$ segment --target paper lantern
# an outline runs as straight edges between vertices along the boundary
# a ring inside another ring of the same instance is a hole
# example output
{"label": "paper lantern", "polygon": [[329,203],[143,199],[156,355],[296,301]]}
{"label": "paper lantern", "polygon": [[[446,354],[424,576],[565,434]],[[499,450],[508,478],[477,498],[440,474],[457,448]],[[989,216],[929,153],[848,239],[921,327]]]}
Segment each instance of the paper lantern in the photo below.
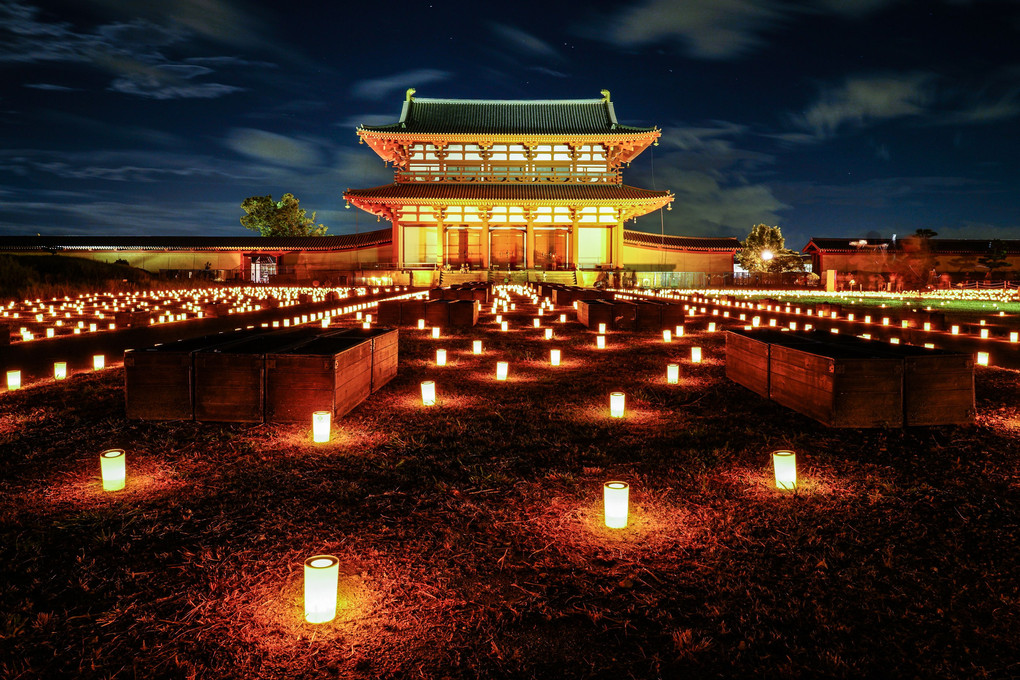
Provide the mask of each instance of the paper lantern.
{"label": "paper lantern", "polygon": [[93,355],[93,366],[94,370],[102,370],[105,366],[105,355]]}
{"label": "paper lantern", "polygon": [[371,322],[369,321],[364,321],[362,324],[362,328],[367,330],[371,328]]}
{"label": "paper lantern", "polygon": [[317,411],[312,413],[313,442],[318,443],[325,443],[329,441],[331,428],[331,419],[332,413],[329,411]]}
{"label": "paper lantern", "polygon": [[112,449],[101,452],[100,456],[102,485],[104,491],[114,491],[121,490],[125,487],[126,475],[126,455],[124,449]]}
{"label": "paper lantern", "polygon": [[924,322],[923,326],[923,330],[926,331],[931,331],[931,322]]}
{"label": "paper lantern", "polygon": [[977,352],[976,362],[978,365],[987,366],[989,365],[989,352]]}
{"label": "paper lantern", "polygon": [[[677,325],[674,330],[674,335],[677,337],[683,337],[684,335],[684,326],[682,325]],[[740,318],[743,318],[743,314],[742,317]]]}
{"label": "paper lantern", "polygon": [[614,418],[623,418],[625,410],[625,394],[622,392],[612,392],[610,396],[610,415]]}
{"label": "paper lantern", "polygon": [[1020,332],[1015,331],[1011,332],[1010,331],[1009,340],[1012,343],[1016,343],[1020,342]]}
{"label": "paper lantern", "polygon": [[473,340],[473,354],[479,355],[482,354],[482,340]]}
{"label": "paper lantern", "polygon": [[551,340],[553,337],[553,329],[551,328],[546,328],[544,331],[544,338],[547,340]]}
{"label": "paper lantern", "polygon": [[21,370],[9,370],[6,374],[6,382],[8,390],[18,390],[21,386]]}
{"label": "paper lantern", "polygon": [[960,329],[959,325],[952,325],[951,327],[951,331],[950,331],[952,335],[958,335],[960,331]]}
{"label": "paper lantern", "polygon": [[503,361],[497,362],[496,371],[496,379],[500,381],[504,381],[507,379],[508,369],[508,362]]}
{"label": "paper lantern", "polygon": [[500,330],[505,333],[508,329],[508,323],[507,321],[503,321],[502,320]]}
{"label": "paper lantern", "polygon": [[54,380],[62,380],[66,378],[67,370],[67,366],[66,362],[54,362]]}
{"label": "paper lantern", "polygon": [[702,360],[702,347],[691,347],[691,363],[700,363]]}
{"label": "paper lantern", "polygon": [[502,323],[502,315],[497,315],[495,318],[495,322],[498,323]]}
{"label": "paper lantern", "polygon": [[714,322],[709,322],[708,325],[708,332],[715,332],[716,330],[716,323]]}
{"label": "paper lantern", "polygon": [[321,327],[324,328],[328,328],[330,324],[330,320],[327,318],[323,318],[321,322]]}
{"label": "paper lantern", "polygon": [[672,339],[672,332],[668,329],[662,331],[662,338],[665,343],[671,343]]}
{"label": "paper lantern", "polygon": [[437,339],[440,337],[440,328],[438,327],[432,327],[431,332],[432,338]]}
{"label": "paper lantern", "polygon": [[560,366],[561,358],[561,350],[557,349],[550,349],[550,362],[552,366]]}
{"label": "paper lantern", "polygon": [[796,488],[796,459],[795,452],[788,450],[779,450],[772,453],[776,488],[784,490],[791,490]]}
{"label": "paper lantern", "polygon": [[356,320],[362,320],[363,318],[363,313],[360,311],[359,310],[356,314]]}
{"label": "paper lantern", "polygon": [[424,406],[433,406],[436,402],[436,389],[434,381],[421,381],[421,390],[422,402]]}
{"label": "paper lantern", "polygon": [[621,529],[627,526],[629,507],[629,484],[622,481],[609,481],[604,484],[604,521],[607,528]]}
{"label": "paper lantern", "polygon": [[599,323],[598,328],[598,333],[603,334],[605,334],[606,330],[606,324],[604,323]]}
{"label": "paper lantern", "polygon": [[987,328],[983,328],[979,330],[979,335],[981,339],[987,339],[989,336],[989,329]]}
{"label": "paper lantern", "polygon": [[667,384],[678,384],[679,380],[679,364],[667,364]]}
{"label": "paper lantern", "polygon": [[598,335],[596,338],[596,345],[598,349],[604,349],[606,345],[606,339],[605,335]]}
{"label": "paper lantern", "polygon": [[536,317],[536,318],[533,319],[533,327],[538,328],[540,327],[541,323],[540,319]]}
{"label": "paper lantern", "polygon": [[317,555],[304,560],[304,591],[305,619],[310,623],[317,624],[329,622],[334,619],[336,614],[339,568],[339,560],[333,555]]}
{"label": "paper lantern", "polygon": [[425,326],[425,319],[418,319],[417,324],[418,329],[420,330],[424,330]]}
{"label": "paper lantern", "polygon": [[565,314],[561,314],[559,318],[560,323],[565,323],[567,320],[567,315]]}
{"label": "paper lantern", "polygon": [[436,366],[445,366],[447,359],[447,353],[445,349],[436,349]]}

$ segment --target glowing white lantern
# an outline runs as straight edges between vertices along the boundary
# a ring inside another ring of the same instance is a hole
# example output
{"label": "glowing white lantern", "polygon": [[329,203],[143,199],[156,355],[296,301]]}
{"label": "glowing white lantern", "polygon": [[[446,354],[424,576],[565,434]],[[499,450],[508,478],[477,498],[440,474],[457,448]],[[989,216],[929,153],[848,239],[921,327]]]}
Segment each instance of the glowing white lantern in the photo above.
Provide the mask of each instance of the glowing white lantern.
{"label": "glowing white lantern", "polygon": [[332,413],[329,411],[317,411],[312,413],[313,442],[318,443],[324,443],[328,442],[330,438],[331,422]]}
{"label": "glowing white lantern", "polygon": [[776,488],[784,490],[792,490],[796,488],[796,459],[795,452],[788,450],[779,450],[772,453]]}
{"label": "glowing white lantern", "polygon": [[604,323],[599,323],[598,328],[598,333],[603,334],[605,334],[606,330],[606,324]]}
{"label": "glowing white lantern", "polygon": [[112,449],[101,452],[100,456],[102,485],[104,491],[114,491],[121,490],[125,487],[126,475],[126,455],[124,449]]}
{"label": "glowing white lantern", "polygon": [[667,364],[667,384],[678,384],[679,380],[679,364]]}
{"label": "glowing white lantern", "polygon": [[1015,331],[1011,332],[1010,331],[1009,340],[1012,343],[1016,343],[1020,342],[1020,332]]}
{"label": "glowing white lantern", "polygon": [[496,371],[496,379],[500,381],[504,381],[507,379],[508,369],[508,362],[503,361],[497,362]]}
{"label": "glowing white lantern", "polygon": [[317,555],[304,560],[304,595],[305,619],[310,623],[317,624],[329,622],[334,619],[336,614],[339,568],[339,560],[333,555]]}
{"label": "glowing white lantern", "polygon": [[436,349],[436,366],[445,366],[447,358],[447,351],[444,349]]}
{"label": "glowing white lantern", "polygon": [[54,380],[62,380],[66,378],[67,370],[67,366],[66,362],[54,362]]}
{"label": "glowing white lantern", "polygon": [[551,328],[548,328],[544,329],[544,338],[547,340],[551,340],[553,337],[553,329]]}
{"label": "glowing white lantern", "polygon": [[987,366],[989,365],[989,352],[977,352],[976,362],[978,365]]}
{"label": "glowing white lantern", "polygon": [[501,324],[501,328],[500,328],[502,332],[506,332],[508,329],[508,322],[506,321],[502,321]]}
{"label": "glowing white lantern", "polygon": [[952,335],[958,335],[960,331],[960,329],[959,325],[952,325],[951,327],[951,331],[950,331]]}
{"label": "glowing white lantern", "polygon": [[550,362],[552,366],[559,366],[561,359],[561,350],[557,349],[550,349]]}
{"label": "glowing white lantern", "polygon": [[987,328],[981,328],[979,332],[979,335],[981,339],[987,339],[989,336],[989,329]]}
{"label": "glowing white lantern", "polygon": [[714,322],[709,322],[708,325],[708,332],[715,332],[716,330],[716,323]]}
{"label": "glowing white lantern", "polygon": [[473,340],[473,354],[479,355],[482,354],[482,340]]}
{"label": "glowing white lantern", "polygon": [[440,328],[438,327],[432,327],[431,332],[432,338],[437,339],[440,337]]}
{"label": "glowing white lantern", "polygon": [[538,328],[540,327],[541,323],[540,319],[536,317],[536,318],[533,319],[533,327]]}
{"label": "glowing white lantern", "polygon": [[629,484],[622,481],[609,481],[604,484],[604,524],[609,528],[621,529],[627,526],[629,507]]}
{"label": "glowing white lantern", "polygon": [[606,345],[606,339],[605,335],[598,335],[596,338],[596,345],[598,349],[604,349]]}
{"label": "glowing white lantern", "polygon": [[6,379],[7,389],[12,391],[21,388],[21,370],[9,370],[6,374]]}
{"label": "glowing white lantern", "polygon": [[702,360],[702,347],[691,347],[691,363],[700,363]]}
{"label": "glowing white lantern", "polygon": [[436,402],[436,389],[434,381],[421,381],[421,388],[422,402],[424,406],[433,406]]}
{"label": "glowing white lantern", "polygon": [[53,328],[47,328],[46,331],[46,336],[47,338],[51,338],[55,336],[55,329]]}
{"label": "glowing white lantern", "polygon": [[363,313],[360,311],[359,310],[356,314],[356,320],[362,320],[363,318]]}
{"label": "glowing white lantern", "polygon": [[924,322],[923,326],[923,330],[927,332],[931,331],[931,322]]}
{"label": "glowing white lantern", "polygon": [[752,327],[759,327],[761,322],[761,318],[759,316],[756,316],[752,317],[751,322]]}
{"label": "glowing white lantern", "polygon": [[684,326],[682,325],[677,325],[674,330],[674,335],[677,337],[683,337],[684,335]]}
{"label": "glowing white lantern", "polygon": [[502,315],[497,315],[495,318],[496,323],[502,323]]}
{"label": "glowing white lantern", "polygon": [[362,328],[367,330],[371,328],[371,322],[369,321],[364,321],[362,324]]}
{"label": "glowing white lantern", "polygon": [[614,418],[620,418],[624,417],[625,407],[625,394],[622,392],[613,392],[610,396],[610,415]]}
{"label": "glowing white lantern", "polygon": [[425,319],[418,319],[417,324],[418,329],[420,330],[424,330],[425,326]]}
{"label": "glowing white lantern", "polygon": [[93,366],[94,370],[100,370],[104,369],[105,365],[105,355],[93,355]]}
{"label": "glowing white lantern", "polygon": [[662,331],[662,338],[665,343],[671,343],[672,339],[672,332],[668,329]]}
{"label": "glowing white lantern", "polygon": [[565,314],[561,314],[559,318],[560,323],[565,323],[567,319],[567,315]]}

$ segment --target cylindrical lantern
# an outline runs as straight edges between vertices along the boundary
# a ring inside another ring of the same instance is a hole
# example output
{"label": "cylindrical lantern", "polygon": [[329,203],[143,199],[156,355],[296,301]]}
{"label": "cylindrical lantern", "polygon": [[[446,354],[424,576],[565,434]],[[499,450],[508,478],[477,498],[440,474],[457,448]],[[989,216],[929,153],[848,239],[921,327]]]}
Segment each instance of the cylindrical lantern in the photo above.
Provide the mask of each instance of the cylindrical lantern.
{"label": "cylindrical lantern", "polygon": [[605,335],[598,335],[596,338],[596,345],[598,349],[604,349],[606,345],[606,340]]}
{"label": "cylindrical lantern", "polygon": [[434,381],[421,381],[421,388],[422,402],[424,406],[431,406],[435,405],[436,399],[436,390]]}
{"label": "cylindrical lantern", "polygon": [[533,319],[533,327],[538,328],[540,327],[540,319],[536,317],[536,318]]}
{"label": "cylindrical lantern", "polygon": [[473,354],[482,354],[482,340],[473,340]]}
{"label": "cylindrical lantern", "polygon": [[7,390],[18,390],[21,386],[21,370],[8,370],[6,376]]}
{"label": "cylindrical lantern", "polygon": [[371,322],[369,321],[364,321],[362,324],[362,328],[366,330],[371,328]]}
{"label": "cylindrical lantern", "polygon": [[606,324],[604,323],[599,323],[598,328],[598,332],[601,334],[605,334],[606,330]]}
{"label": "cylindrical lantern", "polygon": [[436,349],[436,366],[446,366],[447,354],[446,349]]}
{"label": "cylindrical lantern", "polygon": [[126,455],[124,449],[112,449],[101,452],[100,456],[103,491],[114,491],[121,490],[125,487],[126,473]]}
{"label": "cylindrical lantern", "polygon": [[979,330],[979,335],[981,339],[987,339],[989,336],[989,329],[987,328],[983,328]]}
{"label": "cylindrical lantern", "polygon": [[609,481],[604,484],[604,521],[606,526],[610,528],[625,528],[627,524],[629,508],[629,484],[622,481]]}
{"label": "cylindrical lantern", "polygon": [[330,320],[327,318],[323,318],[321,321],[321,327],[324,328],[328,328],[330,324]]}
{"label": "cylindrical lantern", "polygon": [[363,312],[359,311],[356,314],[356,320],[362,320],[363,318]]}
{"label": "cylindrical lantern", "polygon": [[66,362],[54,362],[54,380],[62,380],[66,378],[67,368]]}
{"label": "cylindrical lantern", "polygon": [[774,451],[772,455],[773,459],[776,488],[786,490],[791,490],[796,488],[796,457],[794,451],[786,450]]}
{"label": "cylindrical lantern", "polygon": [[622,392],[612,392],[610,396],[610,405],[611,417],[616,418],[620,418],[624,417],[625,405],[625,394]]}
{"label": "cylindrical lantern", "polygon": [[507,379],[508,369],[508,362],[502,361],[497,363],[496,372],[496,379],[500,381],[504,381]]}
{"label": "cylindrical lantern", "polygon": [[1020,332],[1012,331],[1009,336],[1009,342],[1014,343],[1020,342]]}
{"label": "cylindrical lantern", "polygon": [[553,336],[553,329],[551,328],[546,328],[544,331],[544,338],[547,340],[551,340]]}
{"label": "cylindrical lantern", "polygon": [[989,352],[977,352],[976,362],[978,365],[987,366],[989,365]]}
{"label": "cylindrical lantern", "polygon": [[432,334],[432,338],[436,339],[440,337],[440,328],[438,327],[432,327],[431,332]]}
{"label": "cylindrical lantern", "polygon": [[691,363],[700,363],[702,360],[702,347],[691,347]]}
{"label": "cylindrical lantern", "polygon": [[678,384],[679,380],[679,364],[668,364],[667,369],[667,384]]}
{"label": "cylindrical lantern", "polygon": [[565,323],[567,319],[567,318],[566,314],[561,314],[559,318],[559,320],[561,323]]}
{"label": "cylindrical lantern", "polygon": [[418,319],[417,324],[418,329],[420,330],[424,330],[425,326],[425,319]]}
{"label": "cylindrical lantern", "polygon": [[93,355],[93,364],[94,370],[102,370],[105,366],[105,355]]}
{"label": "cylindrical lantern", "polygon": [[716,323],[714,322],[709,322],[708,325],[708,329],[707,327],[708,332],[715,332],[716,330]]}
{"label": "cylindrical lantern", "polygon": [[557,349],[550,349],[550,362],[552,366],[559,366],[561,359],[561,350]]}
{"label": "cylindrical lantern", "polygon": [[317,411],[312,413],[313,438],[313,442],[318,443],[324,443],[328,442],[330,438],[331,422],[332,413],[329,411]]}
{"label": "cylindrical lantern", "polygon": [[[674,334],[676,337],[680,337],[684,336],[684,326],[680,325],[677,325],[674,330]],[[742,317],[743,319],[743,314]]]}
{"label": "cylindrical lantern", "polygon": [[508,322],[504,320],[504,321],[501,322],[501,331],[506,332],[508,329]]}
{"label": "cylindrical lantern", "polygon": [[496,323],[502,323],[502,315],[497,315],[495,318]]}
{"label": "cylindrical lantern", "polygon": [[339,568],[339,560],[334,555],[317,555],[304,560],[304,589],[305,619],[310,623],[316,624],[330,622],[336,615]]}
{"label": "cylindrical lantern", "polygon": [[662,338],[665,343],[671,343],[672,339],[672,332],[668,329],[662,331]]}

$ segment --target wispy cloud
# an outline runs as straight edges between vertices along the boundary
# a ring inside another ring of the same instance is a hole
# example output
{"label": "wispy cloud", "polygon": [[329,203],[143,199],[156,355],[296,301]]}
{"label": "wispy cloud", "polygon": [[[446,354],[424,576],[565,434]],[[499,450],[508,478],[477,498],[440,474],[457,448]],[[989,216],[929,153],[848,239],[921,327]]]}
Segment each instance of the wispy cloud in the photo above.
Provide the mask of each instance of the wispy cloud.
{"label": "wispy cloud", "polygon": [[417,69],[379,78],[364,80],[355,83],[351,91],[353,96],[364,99],[375,100],[381,100],[390,97],[392,93],[399,92],[408,88],[416,88],[426,84],[448,80],[452,74],[445,71],[434,69]]}
{"label": "wispy cloud", "polygon": [[926,112],[933,99],[933,75],[923,73],[910,73],[854,77],[848,78],[840,85],[824,89],[817,100],[803,112],[792,117],[796,126],[811,133],[817,139],[824,139],[832,136],[845,126],[860,127],[877,122],[906,117],[916,117]]}
{"label": "wispy cloud", "polygon": [[513,26],[501,23],[491,23],[490,27],[493,33],[517,53],[523,53],[529,56],[560,61],[562,56],[551,45],[533,35]]}
{"label": "wispy cloud", "polygon": [[64,92],[80,91],[80,89],[61,85],[45,83],[30,83],[23,86],[26,88],[45,91]]}
{"label": "wispy cloud", "polygon": [[260,161],[297,168],[313,168],[321,164],[322,156],[315,145],[307,141],[262,130],[247,128],[236,128],[230,132],[225,142],[227,147],[246,156]]}

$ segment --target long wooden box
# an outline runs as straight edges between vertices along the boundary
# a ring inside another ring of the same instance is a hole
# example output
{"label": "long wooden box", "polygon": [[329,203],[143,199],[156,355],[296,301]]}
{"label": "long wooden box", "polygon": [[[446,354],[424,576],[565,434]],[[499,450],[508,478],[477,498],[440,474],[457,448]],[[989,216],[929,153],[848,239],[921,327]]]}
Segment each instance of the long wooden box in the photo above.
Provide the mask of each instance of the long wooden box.
{"label": "long wooden box", "polygon": [[612,327],[617,330],[632,330],[636,329],[637,313],[636,307],[632,302],[626,301],[612,301],[613,315],[613,322]]}
{"label": "long wooden box", "polygon": [[681,304],[671,303],[663,303],[661,311],[661,329],[673,329],[678,325],[684,324],[685,320],[685,313]]}
{"label": "long wooden box", "polygon": [[400,313],[400,325],[405,325],[416,326],[418,319],[426,319],[426,301],[422,300],[405,300],[401,302]]}
{"label": "long wooden box", "polygon": [[190,420],[194,418],[193,367],[193,356],[196,351],[213,348],[256,335],[257,331],[243,331],[238,333],[212,335],[173,342],[143,349],[131,349],[124,352],[126,417],[130,419],[159,420]]}
{"label": "long wooden box", "polygon": [[195,419],[201,421],[234,422],[263,422],[265,415],[265,358],[267,354],[282,351],[314,337],[317,331],[313,329],[300,329],[291,331],[260,335],[211,349],[196,351],[194,358]]}
{"label": "long wooden box", "polygon": [[333,334],[340,337],[348,337],[370,341],[372,349],[372,368],[371,391],[375,392],[395,377],[397,373],[399,361],[398,343],[399,339],[398,330],[387,328],[374,328],[370,329],[354,328],[348,328]]}
{"label": "long wooden box", "polygon": [[830,426],[861,428],[903,426],[902,376],[904,364],[896,358],[870,356],[844,347],[814,343],[803,348],[771,344],[769,352],[769,392],[771,400]]}
{"label": "long wooden box", "polygon": [[480,302],[469,299],[450,301],[448,313],[450,326],[471,327],[475,326],[478,322],[480,307]]}
{"label": "long wooden box", "polygon": [[378,324],[385,325],[396,326],[402,324],[402,305],[404,301],[398,300],[386,300],[379,302],[377,309]]}
{"label": "long wooden box", "polygon": [[115,322],[118,328],[131,327],[148,327],[150,316],[149,312],[139,311],[124,311],[122,312],[115,312],[114,317]]}
{"label": "long wooden box", "polygon": [[607,328],[613,328],[613,304],[600,300],[580,300],[578,303],[578,321],[587,327],[597,329],[600,323],[605,323]]}
{"label": "long wooden box", "polygon": [[449,323],[449,314],[450,300],[429,300],[425,305],[425,317],[427,325],[433,326],[446,327]]}
{"label": "long wooden box", "polygon": [[765,398],[769,399],[769,354],[770,344],[762,338],[727,331],[725,335],[726,377]]}
{"label": "long wooden box", "polygon": [[656,331],[662,329],[662,309],[664,305],[655,301],[645,300],[636,300],[634,303],[636,314],[636,318],[635,323],[638,330],[648,331],[651,330]]}
{"label": "long wooden box", "polygon": [[326,335],[281,352],[267,354],[266,359],[266,421],[271,422],[309,422],[314,411],[330,411],[335,419],[345,415],[371,394],[372,372],[372,343],[369,339]]}

